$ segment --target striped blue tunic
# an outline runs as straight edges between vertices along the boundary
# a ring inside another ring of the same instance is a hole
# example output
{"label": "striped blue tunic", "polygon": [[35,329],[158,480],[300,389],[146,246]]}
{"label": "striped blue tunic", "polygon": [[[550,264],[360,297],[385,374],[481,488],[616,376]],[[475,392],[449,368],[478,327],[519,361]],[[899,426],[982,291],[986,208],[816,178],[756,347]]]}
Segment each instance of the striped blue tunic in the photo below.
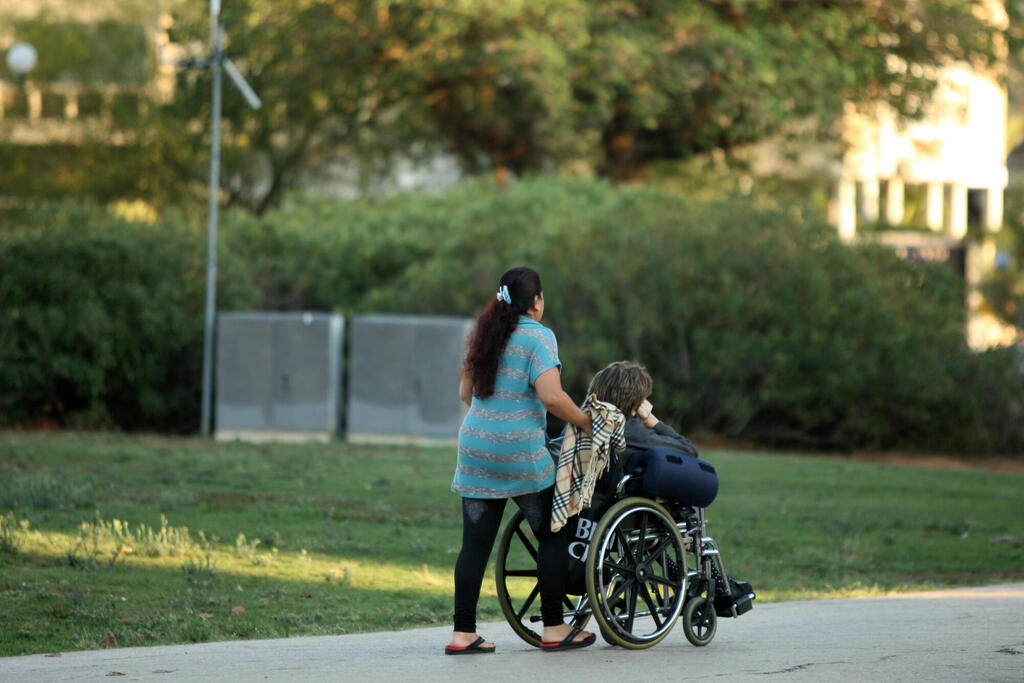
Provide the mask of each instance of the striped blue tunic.
{"label": "striped blue tunic", "polygon": [[522,315],[510,338],[499,362],[493,395],[485,399],[473,396],[470,408],[459,430],[457,466],[452,486],[453,491],[469,498],[508,498],[539,491],[553,485],[555,480],[555,468],[545,444],[546,411],[536,392],[534,381],[546,371],[560,366],[555,336],[549,329],[528,317]]}

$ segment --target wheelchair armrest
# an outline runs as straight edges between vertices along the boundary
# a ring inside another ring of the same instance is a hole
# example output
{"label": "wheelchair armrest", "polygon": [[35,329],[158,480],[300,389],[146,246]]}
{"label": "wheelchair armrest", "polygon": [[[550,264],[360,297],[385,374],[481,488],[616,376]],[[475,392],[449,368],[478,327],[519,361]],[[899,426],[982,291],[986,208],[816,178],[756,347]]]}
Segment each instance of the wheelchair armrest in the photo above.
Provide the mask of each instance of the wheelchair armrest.
{"label": "wheelchair armrest", "polygon": [[634,472],[623,476],[619,481],[616,487],[616,497],[621,498],[626,484],[636,476]]}

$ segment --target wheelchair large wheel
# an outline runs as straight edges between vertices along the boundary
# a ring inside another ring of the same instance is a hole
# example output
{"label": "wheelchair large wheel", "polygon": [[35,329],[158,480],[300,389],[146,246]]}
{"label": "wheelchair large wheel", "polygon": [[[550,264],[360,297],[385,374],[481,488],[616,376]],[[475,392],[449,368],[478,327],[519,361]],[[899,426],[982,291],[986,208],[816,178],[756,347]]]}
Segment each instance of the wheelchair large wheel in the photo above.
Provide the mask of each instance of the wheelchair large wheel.
{"label": "wheelchair large wheel", "polygon": [[[520,510],[516,510],[500,536],[496,562],[496,587],[500,607],[506,619],[516,634],[532,646],[540,647],[543,624],[540,607],[540,591],[537,576],[537,541],[528,523]],[[589,621],[590,613],[586,596],[577,598],[567,595],[563,599],[565,621],[571,625],[582,627]]]}
{"label": "wheelchair large wheel", "polygon": [[686,561],[683,541],[672,517],[660,504],[641,498],[627,498],[612,506],[596,527],[587,560],[586,580],[594,616],[598,622],[602,634],[609,643],[631,649],[643,649],[660,642],[671,630],[682,609],[686,593]]}

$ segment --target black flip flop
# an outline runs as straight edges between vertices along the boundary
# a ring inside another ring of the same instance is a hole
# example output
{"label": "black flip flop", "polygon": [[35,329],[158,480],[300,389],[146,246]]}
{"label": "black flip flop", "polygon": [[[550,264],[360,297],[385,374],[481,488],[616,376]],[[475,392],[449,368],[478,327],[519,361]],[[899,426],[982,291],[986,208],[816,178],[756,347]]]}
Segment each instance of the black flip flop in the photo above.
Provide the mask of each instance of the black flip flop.
{"label": "black flip flop", "polygon": [[540,646],[543,651],[548,652],[560,651],[587,647],[596,642],[596,634],[592,634],[587,638],[581,641],[575,641],[574,638],[583,630],[579,627],[574,627],[567,636],[566,638],[559,642],[549,642],[541,641]]}
{"label": "black flip flop", "polygon": [[495,646],[481,647],[485,641],[483,637],[478,637],[474,642],[467,646],[461,647],[449,645],[445,647],[445,655],[451,655],[484,654],[490,654],[495,652]]}

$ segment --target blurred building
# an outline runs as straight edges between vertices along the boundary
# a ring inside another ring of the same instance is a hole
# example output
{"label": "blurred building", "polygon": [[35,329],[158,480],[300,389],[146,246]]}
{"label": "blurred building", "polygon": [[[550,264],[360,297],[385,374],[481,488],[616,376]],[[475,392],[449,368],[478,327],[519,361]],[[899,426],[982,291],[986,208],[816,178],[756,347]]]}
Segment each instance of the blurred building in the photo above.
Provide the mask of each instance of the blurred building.
{"label": "blurred building", "polygon": [[[1007,152],[1007,92],[994,75],[954,64],[940,72],[938,87],[923,120],[901,123],[889,109],[879,106],[872,116],[850,114],[845,120],[846,153],[831,169],[836,185],[829,216],[844,239],[855,239],[858,223],[884,222],[893,229],[905,223],[907,186],[923,189],[923,222],[939,239],[883,231],[879,239],[897,244],[909,241],[919,249],[932,249],[936,260],[948,260],[942,255],[964,251],[963,273],[967,282],[968,339],[975,349],[1014,342],[1014,331],[982,311],[982,297],[975,287],[995,264],[995,244],[983,234],[997,232],[1003,223],[1003,195],[1008,183]],[[978,218],[977,238],[966,242],[971,211]]]}
{"label": "blurred building", "polygon": [[81,142],[86,136],[101,134],[109,144],[123,144],[125,132],[113,129],[112,124],[121,117],[135,116],[153,101],[169,98],[173,92],[173,72],[166,68],[154,69],[154,58],[150,47],[153,23],[153,4],[139,1],[94,0],[88,3],[65,0],[0,0],[0,44],[6,48],[15,42],[27,42],[35,46],[40,55],[39,64],[24,82],[0,81],[0,115],[3,139],[20,144],[58,144],[62,142]]}
{"label": "blurred building", "polygon": [[[39,52],[39,64],[21,83],[15,80],[0,59],[0,155],[10,162],[0,168],[0,198],[88,196],[102,200],[134,195],[145,196],[145,172],[139,161],[145,133],[138,120],[153,106],[173,99],[178,70],[173,63],[187,56],[206,55],[208,45],[179,45],[169,42],[170,14],[178,0],[0,0],[0,54],[17,42],[30,42]],[[396,158],[386,167],[354,158],[350,150],[340,149],[303,174],[302,186],[325,196],[352,199],[366,194],[385,195],[412,190],[429,191],[442,190],[457,183],[463,177],[454,156],[439,154],[424,159]],[[256,173],[251,192],[258,195],[267,190],[271,178],[259,176],[260,161],[257,157],[248,171]],[[81,170],[100,167],[103,173],[90,177]]]}
{"label": "blurred building", "polygon": [[967,236],[969,193],[975,193],[981,210],[981,223],[988,231],[997,231],[1002,224],[1003,192],[1007,184],[1006,147],[1007,93],[995,78],[958,65],[947,68],[939,75],[939,84],[924,120],[901,123],[887,107],[878,106],[871,116],[851,112],[845,119],[846,154],[829,168],[837,181],[831,216],[843,238],[853,239],[859,222],[877,222],[880,218],[893,227],[904,223],[907,185],[924,188],[924,223],[935,232],[942,232],[956,240]]}
{"label": "blurred building", "polygon": [[1003,193],[1008,181],[1007,162],[1007,92],[994,73],[981,73],[961,64],[953,64],[937,73],[938,85],[922,119],[911,121],[899,118],[889,106],[880,103],[866,112],[850,106],[841,121],[841,142],[838,152],[833,146],[767,141],[750,150],[754,174],[804,177],[809,174],[823,174],[833,179],[833,195],[830,205],[830,218],[844,239],[853,241],[860,225],[883,222],[896,227],[907,221],[907,190],[920,190],[924,198],[922,222],[935,232],[959,240],[967,236],[969,205],[980,207],[981,223],[988,231],[998,231],[1002,223]]}
{"label": "blurred building", "polygon": [[[846,242],[858,239],[861,226],[884,226],[886,231],[872,230],[872,236],[915,258],[954,262],[966,279],[969,320],[968,339],[974,348],[1013,342],[1013,333],[981,310],[982,299],[975,286],[995,262],[995,246],[985,235],[1000,230],[1003,220],[1003,195],[1008,183],[1007,150],[1007,92],[999,77],[999,63],[991,71],[980,71],[958,62],[932,73],[938,84],[931,101],[925,104],[922,119],[904,120],[882,102],[866,111],[849,106],[840,122],[841,142],[838,148],[814,144],[769,141],[753,147],[750,153],[754,175],[801,177],[816,174],[831,178],[832,190],[828,216]],[[986,3],[991,23],[1004,28],[1008,19],[1001,3],[994,0]],[[899,230],[909,223],[927,226],[931,234]],[[889,68],[919,70],[924,74],[923,67],[892,61]],[[967,240],[970,216],[977,221],[976,239]],[[913,205],[917,215],[909,216],[908,206]]]}
{"label": "blurred building", "polygon": [[9,197],[27,196],[46,197],[75,196],[83,192],[102,199],[118,197],[118,193],[139,183],[136,151],[142,141],[138,120],[150,107],[173,96],[174,68],[158,64],[153,36],[166,43],[164,28],[156,31],[153,0],[0,0],[0,53],[18,41],[33,44],[39,56],[38,65],[20,82],[0,63],[0,152],[8,162],[0,170],[0,193]]}

